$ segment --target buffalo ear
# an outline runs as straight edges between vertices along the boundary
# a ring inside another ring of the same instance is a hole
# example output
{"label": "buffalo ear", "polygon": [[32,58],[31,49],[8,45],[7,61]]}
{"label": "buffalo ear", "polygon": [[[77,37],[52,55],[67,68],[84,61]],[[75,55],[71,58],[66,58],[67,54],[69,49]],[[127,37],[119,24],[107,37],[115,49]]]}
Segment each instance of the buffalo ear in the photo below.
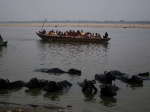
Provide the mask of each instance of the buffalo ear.
{"label": "buffalo ear", "polygon": [[103,87],[104,89],[104,85],[100,85],[101,90]]}
{"label": "buffalo ear", "polygon": [[87,80],[86,78],[84,81],[84,84],[86,84]]}
{"label": "buffalo ear", "polygon": [[104,71],[104,74],[107,74],[107,71]]}
{"label": "buffalo ear", "polygon": [[94,80],[92,80],[93,84],[96,84],[96,81]]}

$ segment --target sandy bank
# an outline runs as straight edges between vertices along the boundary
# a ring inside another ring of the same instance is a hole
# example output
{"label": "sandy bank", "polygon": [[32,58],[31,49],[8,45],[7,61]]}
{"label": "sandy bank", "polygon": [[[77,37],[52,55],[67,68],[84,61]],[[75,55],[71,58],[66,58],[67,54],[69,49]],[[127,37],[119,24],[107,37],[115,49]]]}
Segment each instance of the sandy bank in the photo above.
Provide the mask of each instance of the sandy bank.
{"label": "sandy bank", "polygon": [[30,105],[17,104],[4,102],[0,102],[0,112],[74,112],[70,109],[64,108],[63,107],[59,107],[52,105],[46,104],[48,105],[38,105],[28,104]]}
{"label": "sandy bank", "polygon": [[[107,28],[150,28],[150,24],[115,24],[117,23],[111,24],[106,24],[102,23],[98,24],[90,23],[46,23],[45,22],[44,27],[92,27]],[[43,23],[0,23],[0,26],[17,27],[42,27]]]}

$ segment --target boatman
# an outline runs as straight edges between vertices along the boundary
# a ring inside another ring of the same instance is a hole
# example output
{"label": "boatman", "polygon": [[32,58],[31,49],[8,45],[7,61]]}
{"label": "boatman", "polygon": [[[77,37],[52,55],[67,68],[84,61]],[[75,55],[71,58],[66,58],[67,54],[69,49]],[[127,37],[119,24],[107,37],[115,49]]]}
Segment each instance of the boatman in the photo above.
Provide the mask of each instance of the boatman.
{"label": "boatman", "polygon": [[3,42],[3,39],[0,34],[0,42]]}
{"label": "boatman", "polygon": [[108,34],[107,31],[103,37],[104,38],[108,38]]}

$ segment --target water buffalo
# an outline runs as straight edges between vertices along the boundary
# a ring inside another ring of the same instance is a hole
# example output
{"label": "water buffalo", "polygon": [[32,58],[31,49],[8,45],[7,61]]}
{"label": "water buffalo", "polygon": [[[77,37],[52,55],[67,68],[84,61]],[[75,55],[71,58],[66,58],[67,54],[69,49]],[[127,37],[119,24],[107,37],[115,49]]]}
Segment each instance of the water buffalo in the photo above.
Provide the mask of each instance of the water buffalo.
{"label": "water buffalo", "polygon": [[48,84],[49,81],[47,80],[43,80],[45,79],[40,80],[36,78],[32,78],[29,82],[25,84],[25,87],[32,88],[36,88],[43,87],[47,84]]}
{"label": "water buffalo", "polygon": [[58,68],[51,68],[49,69],[45,68],[43,69],[39,69],[35,70],[35,71],[47,73],[60,73],[58,74],[66,73],[78,75],[81,75],[81,71],[73,68],[69,69],[68,71],[64,71]]}
{"label": "water buffalo", "polygon": [[127,83],[126,87],[128,88],[129,87],[134,90],[136,90],[142,88],[143,88],[143,83]]}
{"label": "water buffalo", "polygon": [[6,80],[1,78],[0,81],[0,89],[5,89],[9,87],[9,80],[7,78]]}
{"label": "water buffalo", "polygon": [[116,74],[116,79],[120,80],[127,83],[142,83],[143,81],[144,80],[136,75],[134,75],[129,78],[129,75],[126,74],[116,70],[113,71],[111,71],[115,76]]}
{"label": "water buffalo", "polygon": [[95,80],[90,81],[92,80],[88,80],[88,82],[86,78],[84,81],[85,82],[78,82],[78,86],[79,84],[82,88],[82,91],[85,92],[91,92],[92,94],[93,88],[96,92],[97,90],[97,88],[93,85],[97,83],[96,82]]}
{"label": "water buffalo", "polygon": [[150,80],[149,76],[149,72],[144,72],[146,73],[139,73],[138,76],[144,80]]}
{"label": "water buffalo", "polygon": [[109,84],[105,85],[100,85],[101,91],[100,90],[101,96],[116,96],[117,94],[117,92],[116,91],[120,89],[114,85],[113,86]]}
{"label": "water buffalo", "polygon": [[114,80],[115,82],[116,76],[112,73],[110,72],[106,72],[105,70],[104,74],[96,74],[95,76],[95,80],[97,80],[103,83],[108,84],[112,84],[112,80]]}
{"label": "water buffalo", "polygon": [[147,76],[148,77],[149,76],[149,72],[144,72],[146,73],[139,73],[138,76]]}
{"label": "water buffalo", "polygon": [[71,83],[66,80],[58,82],[52,81],[51,81],[42,89],[45,91],[50,92],[62,90],[66,90],[70,88],[72,85]]}
{"label": "water buffalo", "polygon": [[0,89],[4,89],[15,88],[24,87],[26,83],[25,82],[20,80],[12,82],[8,82],[10,81],[7,79],[6,80],[1,78],[0,81]]}

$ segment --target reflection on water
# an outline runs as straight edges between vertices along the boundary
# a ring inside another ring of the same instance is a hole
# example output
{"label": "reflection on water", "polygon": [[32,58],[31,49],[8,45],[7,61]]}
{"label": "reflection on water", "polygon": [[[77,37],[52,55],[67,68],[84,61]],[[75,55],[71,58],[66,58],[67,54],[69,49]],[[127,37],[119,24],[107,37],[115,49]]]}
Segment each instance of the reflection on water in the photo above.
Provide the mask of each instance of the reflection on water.
{"label": "reflection on water", "polygon": [[101,100],[100,103],[105,106],[108,107],[112,107],[116,105],[117,101],[118,100],[113,97],[110,97],[100,96]]}
{"label": "reflection on water", "polygon": [[47,100],[56,101],[60,101],[60,96],[63,95],[64,95],[64,91],[56,91],[54,92],[48,92],[43,95],[43,97]]}
{"label": "reflection on water", "polygon": [[30,88],[26,90],[25,89],[25,93],[28,95],[34,96],[38,96],[42,94],[42,90],[44,89],[41,88]]}
{"label": "reflection on water", "polygon": [[85,98],[84,97],[84,101],[89,102],[96,102],[96,98],[94,98],[97,93],[97,91],[92,92],[94,93],[86,92],[81,92],[83,93]]}
{"label": "reflection on water", "polygon": [[[92,63],[93,64],[95,64],[92,66],[97,66],[97,61],[101,63],[105,63],[106,62],[109,48],[109,43],[105,44],[87,43],[82,43],[64,42],[46,42],[41,40],[37,42],[37,44],[39,52],[40,60],[42,60],[43,62],[42,61],[41,65],[51,66],[52,65],[56,65],[57,67],[58,63],[60,65],[62,64],[66,66],[70,66],[74,64],[75,65],[79,67],[78,65],[81,65],[81,62],[87,64],[83,67],[85,67]],[[47,61],[50,61],[50,63],[47,63]],[[45,61],[43,61],[44,59]]]}
{"label": "reflection on water", "polygon": [[3,49],[6,49],[8,47],[6,46],[0,46],[0,61],[2,56],[3,58]]}
{"label": "reflection on water", "polygon": [[94,51],[95,47],[103,47],[103,49],[106,53],[109,48],[109,43],[102,44],[96,43],[85,43],[79,42],[81,43],[73,42],[54,42],[42,40],[39,40],[38,43],[39,45],[38,46],[45,49],[46,48],[50,48],[55,46],[62,47],[68,47],[69,49],[72,48],[76,48],[78,52],[79,51],[83,51],[83,49],[86,49],[87,47],[87,49],[91,47],[91,49],[93,49]]}
{"label": "reflection on water", "polygon": [[11,93],[20,91],[22,88],[23,87],[19,87],[19,88],[5,89],[0,89],[0,98],[8,98],[11,94]]}
{"label": "reflection on water", "polygon": [[129,83],[125,86],[128,88],[130,87],[131,88],[134,90],[137,90],[143,88],[143,84],[137,83]]}

